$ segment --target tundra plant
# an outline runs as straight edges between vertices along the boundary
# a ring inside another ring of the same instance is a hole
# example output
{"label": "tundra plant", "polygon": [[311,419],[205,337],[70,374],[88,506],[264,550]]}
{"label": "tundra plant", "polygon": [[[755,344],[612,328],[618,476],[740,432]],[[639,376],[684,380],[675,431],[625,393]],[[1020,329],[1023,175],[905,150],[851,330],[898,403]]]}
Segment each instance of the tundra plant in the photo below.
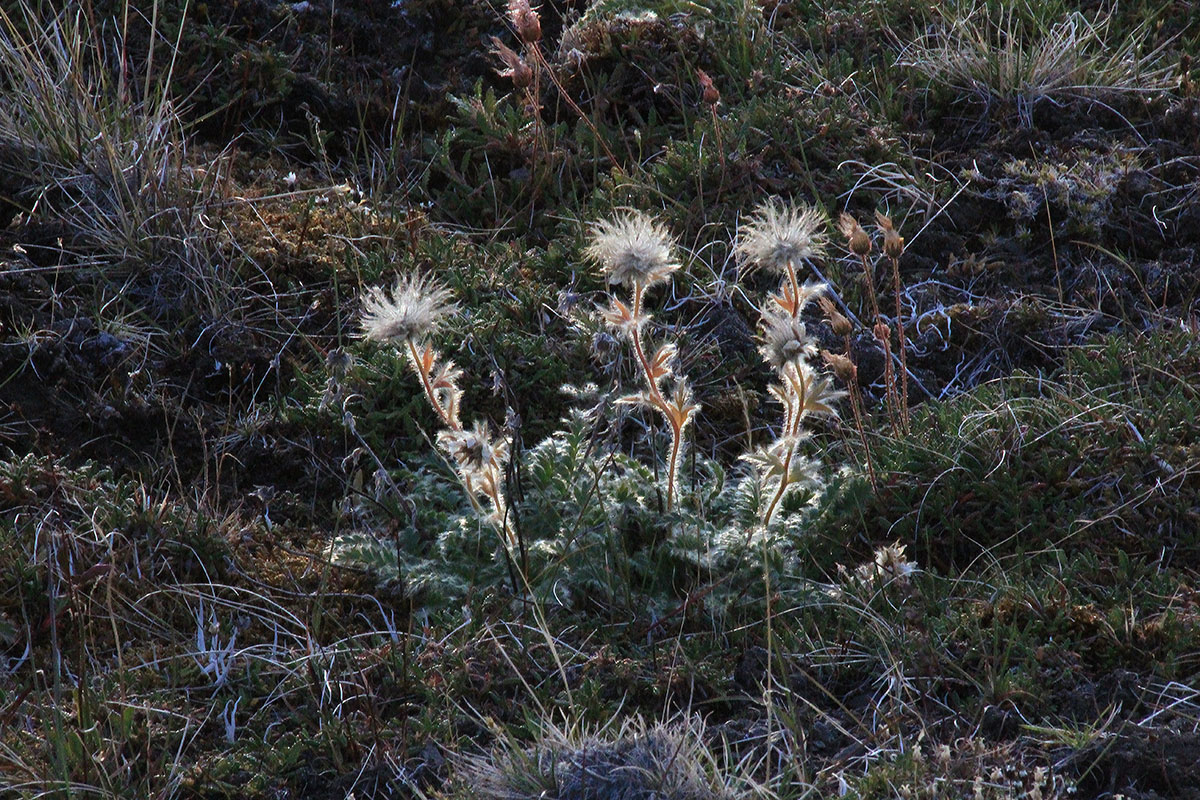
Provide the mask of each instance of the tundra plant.
{"label": "tundra plant", "polygon": [[623,397],[617,402],[647,406],[660,413],[669,425],[672,438],[667,465],[666,507],[669,511],[674,505],[683,434],[687,426],[700,408],[685,377],[674,372],[677,349],[673,343],[662,343],[649,357],[642,334],[652,318],[644,309],[645,292],[651,287],[667,281],[680,266],[673,256],[673,243],[665,228],[639,211],[595,223],[587,254],[598,265],[609,283],[627,286],[632,296],[628,306],[614,295],[608,308],[602,311],[603,318],[614,330],[629,340],[646,385],[644,392]]}
{"label": "tundra plant", "polygon": [[446,289],[421,277],[409,276],[400,279],[390,293],[376,287],[368,292],[363,303],[362,330],[367,339],[392,344],[406,354],[420,382],[426,399],[445,428],[437,434],[437,443],[450,457],[475,511],[499,529],[508,547],[515,546],[516,538],[509,522],[501,478],[508,458],[507,443],[493,436],[484,422],[477,419],[469,429],[461,421],[461,388],[457,384],[462,372],[451,360],[443,358],[428,341],[444,318],[456,310]]}
{"label": "tundra plant", "polygon": [[[824,283],[800,283],[798,270],[806,260],[821,257],[825,246],[824,219],[814,208],[785,206],[777,201],[761,206],[743,229],[737,250],[750,266],[780,275],[781,283],[762,305],[760,325],[761,353],[778,378],[770,391],[783,407],[782,426],[772,442],[743,457],[753,467],[743,479],[726,481],[723,467],[697,453],[692,460],[702,479],[693,495],[680,497],[679,476],[684,435],[700,408],[688,379],[678,372],[676,343],[651,341],[647,293],[680,270],[674,242],[664,226],[635,210],[593,224],[585,253],[609,283],[620,287],[599,310],[604,322],[629,343],[643,386],[617,402],[650,407],[664,419],[671,438],[664,458],[666,515],[657,513],[646,500],[660,490],[659,469],[617,452],[595,453],[602,401],[590,412],[576,411],[564,427],[524,453],[522,498],[510,510],[501,483],[509,452],[481,422],[467,428],[461,418],[460,371],[428,342],[440,322],[454,310],[447,290],[418,277],[402,278],[391,291],[374,288],[364,298],[363,330],[367,339],[393,344],[407,355],[426,399],[443,426],[436,443],[451,458],[476,515],[496,526],[509,552],[519,544],[525,588],[536,594],[545,591],[561,603],[573,596],[588,596],[593,602],[633,604],[641,591],[672,607],[681,588],[707,579],[716,581],[701,593],[717,603],[716,584],[752,565],[746,544],[770,528],[789,494],[817,483],[818,464],[802,453],[811,418],[836,414],[833,404],[842,394],[813,362],[818,350],[802,316],[806,308],[828,289]],[[414,586],[442,587],[441,601],[478,583],[485,572],[493,577],[500,562],[480,564],[475,528],[463,515],[438,521],[437,557],[429,561],[365,534],[340,537],[335,558],[356,563]],[[791,556],[764,546],[761,552],[777,569]],[[519,534],[510,520],[521,519]]]}
{"label": "tundra plant", "polygon": [[811,435],[803,426],[807,417],[837,414],[832,403],[845,393],[834,390],[828,377],[819,374],[809,360],[818,350],[800,315],[808,304],[828,290],[827,284],[799,283],[797,265],[807,259],[819,257],[824,251],[823,216],[813,207],[787,206],[774,199],[759,206],[741,232],[736,250],[751,270],[764,269],[783,277],[778,290],[770,295],[760,313],[761,355],[776,373],[780,383],[770,386],[770,392],[785,408],[781,432],[774,442],[742,457],[755,467],[771,498],[761,520],[768,527],[779,504],[790,490],[815,482],[815,464],[800,452],[801,443]]}

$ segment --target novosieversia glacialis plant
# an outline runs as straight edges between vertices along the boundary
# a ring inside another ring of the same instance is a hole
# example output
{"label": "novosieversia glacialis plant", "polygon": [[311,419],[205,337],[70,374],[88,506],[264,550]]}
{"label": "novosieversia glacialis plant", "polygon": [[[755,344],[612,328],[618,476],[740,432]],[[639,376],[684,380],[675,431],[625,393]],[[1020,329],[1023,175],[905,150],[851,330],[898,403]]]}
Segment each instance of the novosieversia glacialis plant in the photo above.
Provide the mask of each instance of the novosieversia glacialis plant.
{"label": "novosieversia glacialis plant", "polygon": [[630,342],[646,387],[642,392],[621,397],[617,402],[648,407],[662,415],[670,428],[671,442],[667,465],[666,509],[670,510],[675,502],[679,466],[685,430],[700,407],[685,376],[676,373],[677,346],[665,341],[650,354],[643,334],[652,317],[645,310],[646,291],[656,285],[667,282],[680,266],[674,255],[674,244],[667,230],[644,213],[633,211],[594,224],[586,255],[599,266],[608,283],[627,287],[632,295],[629,305],[614,295],[608,307],[601,312],[606,323]]}
{"label": "novosieversia glacialis plant", "polygon": [[361,325],[365,338],[392,345],[405,354],[420,382],[425,398],[445,428],[437,433],[436,443],[450,458],[475,512],[497,528],[507,546],[514,547],[518,541],[510,522],[503,487],[503,477],[508,458],[508,446],[504,440],[493,436],[485,422],[477,420],[468,428],[461,420],[461,371],[450,359],[444,358],[428,341],[444,319],[456,310],[448,290],[425,278],[410,275],[399,279],[391,292],[374,286],[364,297]]}
{"label": "novosieversia glacialis plant", "polygon": [[837,416],[833,402],[845,393],[835,390],[828,376],[819,373],[810,361],[818,349],[801,316],[805,307],[828,289],[824,283],[799,282],[797,266],[807,260],[821,257],[827,240],[822,230],[825,220],[817,209],[805,206],[788,206],[774,199],[759,206],[741,230],[736,251],[750,269],[762,269],[781,276],[782,282],[760,310],[761,353],[780,381],[768,389],[784,408],[782,429],[775,441],[742,457],[754,466],[771,497],[762,517],[764,527],[768,526],[781,501],[793,490],[816,481],[816,464],[801,453],[802,443],[812,435],[804,426],[806,419],[821,415]]}

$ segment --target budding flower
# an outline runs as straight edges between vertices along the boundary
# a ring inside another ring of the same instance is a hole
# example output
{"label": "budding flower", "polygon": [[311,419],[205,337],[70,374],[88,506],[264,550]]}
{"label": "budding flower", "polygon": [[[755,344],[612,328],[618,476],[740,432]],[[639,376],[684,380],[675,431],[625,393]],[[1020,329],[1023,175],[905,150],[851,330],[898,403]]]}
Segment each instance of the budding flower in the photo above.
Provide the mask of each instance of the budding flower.
{"label": "budding flower", "polygon": [[378,287],[370,288],[363,300],[363,316],[360,324],[365,337],[374,341],[389,342],[397,346],[433,335],[443,318],[455,312],[450,292],[436,283],[416,275],[410,275],[399,279],[390,292]]}
{"label": "budding flower", "polygon": [[821,257],[825,246],[825,236],[821,229],[823,216],[819,210],[810,206],[789,206],[775,198],[760,205],[742,229],[735,252],[752,265],[782,274],[805,259]]}
{"label": "budding flower", "polygon": [[719,90],[715,86],[711,77],[703,69],[697,69],[697,75],[702,91],[702,101],[707,104],[713,106],[719,103],[721,98]]}
{"label": "budding flower", "polygon": [[848,247],[853,254],[860,257],[867,256],[871,252],[872,246],[870,237],[857,221],[850,214],[843,212],[838,218],[838,228],[847,239]]}
{"label": "budding flower", "polygon": [[642,212],[635,211],[607,220],[601,220],[593,225],[591,239],[585,251],[586,255],[598,265],[609,283],[626,285],[631,288],[639,285],[645,288],[667,280],[680,266],[673,256],[673,241],[666,228]]}
{"label": "budding flower", "polygon": [[877,210],[875,214],[876,221],[884,237],[883,249],[890,259],[898,260],[901,256],[904,248],[904,240],[895,229],[890,217]]}
{"label": "budding flower", "polygon": [[504,65],[504,69],[498,71],[499,76],[510,78],[515,88],[520,89],[526,88],[532,84],[534,76],[531,68],[519,54],[507,46],[497,37],[492,37],[492,53],[496,55]]}
{"label": "budding flower", "polygon": [[838,336],[842,337],[849,336],[853,331],[852,325],[848,319],[840,313],[832,300],[827,296],[821,296],[818,301],[821,308],[829,320],[833,333]]}
{"label": "budding flower", "polygon": [[542,36],[539,16],[536,9],[532,8],[528,0],[509,0],[508,5],[509,18],[522,42],[529,46],[541,40]]}

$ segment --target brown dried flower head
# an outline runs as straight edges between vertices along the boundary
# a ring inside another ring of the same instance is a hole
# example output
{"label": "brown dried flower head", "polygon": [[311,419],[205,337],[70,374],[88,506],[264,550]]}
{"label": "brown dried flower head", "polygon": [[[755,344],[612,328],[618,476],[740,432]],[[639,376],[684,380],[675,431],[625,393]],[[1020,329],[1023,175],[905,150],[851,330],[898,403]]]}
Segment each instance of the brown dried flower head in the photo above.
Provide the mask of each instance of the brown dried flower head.
{"label": "brown dried flower head", "polygon": [[857,368],[852,359],[845,355],[823,350],[821,354],[822,358],[838,378],[850,387],[857,383]]}
{"label": "brown dried flower head", "polygon": [[890,259],[898,260],[904,251],[904,239],[897,232],[890,217],[877,210],[875,214],[876,221],[884,237],[883,249]]}
{"label": "brown dried flower head", "polygon": [[531,6],[528,0],[509,0],[508,5],[509,18],[522,42],[526,44],[531,45],[541,40],[542,34],[540,23],[540,18],[536,9]]}
{"label": "brown dried flower head", "polygon": [[665,227],[640,211],[632,211],[607,220],[601,220],[593,225],[590,241],[585,251],[586,255],[598,265],[609,283],[646,288],[666,280],[681,266],[674,258],[672,238]]}
{"label": "brown dried flower head", "polygon": [[373,286],[363,299],[363,315],[360,324],[365,337],[374,341],[391,343],[397,346],[427,338],[435,332],[442,320],[456,310],[449,291],[434,282],[417,275],[409,275],[399,279],[390,291]]}
{"label": "brown dried flower head", "polygon": [[510,78],[515,88],[520,89],[526,88],[532,84],[534,75],[532,69],[522,56],[507,46],[498,37],[492,37],[492,53],[497,56],[505,67],[497,72],[502,77]]}
{"label": "brown dried flower head", "polygon": [[823,296],[819,298],[818,302],[822,310],[830,322],[831,327],[834,334],[841,337],[849,336],[853,332],[853,328],[850,322],[837,308],[835,303],[827,296]]}
{"label": "brown dried flower head", "polygon": [[697,76],[702,92],[702,101],[711,106],[715,106],[720,102],[721,96],[712,79],[703,69],[697,69]]}
{"label": "brown dried flower head", "polygon": [[741,230],[735,252],[748,264],[782,274],[805,259],[821,257],[827,238],[822,231],[824,216],[817,208],[805,205],[787,205],[776,198],[765,202],[758,207]]}
{"label": "brown dried flower head", "polygon": [[869,236],[854,217],[844,211],[838,218],[838,227],[847,240],[848,247],[853,254],[860,257],[866,256],[871,252],[872,244]]}

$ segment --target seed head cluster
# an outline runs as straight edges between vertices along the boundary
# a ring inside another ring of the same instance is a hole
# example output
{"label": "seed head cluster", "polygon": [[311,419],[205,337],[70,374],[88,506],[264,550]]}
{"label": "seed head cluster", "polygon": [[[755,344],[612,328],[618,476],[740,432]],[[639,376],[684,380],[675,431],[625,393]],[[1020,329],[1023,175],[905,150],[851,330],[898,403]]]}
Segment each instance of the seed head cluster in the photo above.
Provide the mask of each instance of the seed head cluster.
{"label": "seed head cluster", "polygon": [[598,265],[609,283],[626,285],[630,290],[638,286],[646,288],[665,281],[681,267],[674,257],[673,240],[666,228],[642,212],[633,211],[593,224],[591,239],[584,253]]}
{"label": "seed head cluster", "polygon": [[[825,216],[813,206],[787,204],[776,199],[760,204],[742,228],[735,250],[745,263],[779,275],[779,286],[760,307],[760,352],[777,380],[768,390],[784,409],[782,423],[774,441],[744,456],[758,474],[766,500],[761,521],[765,531],[787,494],[816,480],[817,464],[803,452],[809,419],[838,414],[834,403],[846,393],[836,390],[829,375],[812,363],[819,351],[803,315],[810,303],[820,302],[835,331],[848,340],[853,327],[827,298],[828,284],[800,281],[801,264],[823,255],[826,245]],[[616,401],[657,411],[670,430],[670,446],[666,458],[666,511],[674,508],[688,429],[701,407],[686,376],[680,373],[678,344],[654,341],[646,299],[650,287],[669,281],[680,268],[675,242],[666,227],[641,211],[631,210],[593,223],[584,253],[609,285],[626,287],[627,297],[610,290],[607,305],[598,310],[609,327],[629,344],[643,386]],[[363,297],[361,327],[365,338],[394,345],[407,355],[428,403],[442,424],[436,444],[450,457],[475,511],[495,525],[507,548],[520,545],[515,528],[509,521],[504,475],[510,457],[508,443],[481,420],[465,425],[461,416],[461,370],[437,351],[429,339],[455,307],[449,291],[431,279],[410,275],[399,279],[390,289],[370,288]],[[870,238],[858,223],[844,214],[839,225],[853,251],[869,254]],[[826,355],[826,363],[848,386],[857,382],[856,370],[849,356]],[[525,2],[510,2],[513,23],[524,23],[530,44],[536,12]],[[902,247],[902,239],[882,214],[876,220],[892,250]],[[517,79],[520,55],[496,42],[497,51]],[[887,339],[886,325],[880,319],[875,336]]]}
{"label": "seed head cluster", "polygon": [[460,415],[463,391],[459,384],[462,372],[451,360],[443,358],[428,340],[443,319],[455,310],[449,291],[433,281],[413,275],[399,279],[390,291],[377,287],[369,289],[364,297],[361,325],[365,338],[393,345],[405,354],[420,383],[426,400],[444,427],[437,435],[437,443],[453,460],[463,487],[477,512],[497,527],[506,546],[515,545],[515,538],[507,517],[507,501],[504,495],[502,477],[508,458],[507,443],[492,436],[486,423],[477,419],[470,428],[464,426]]}
{"label": "seed head cluster", "polygon": [[423,340],[435,333],[442,320],[456,310],[449,291],[434,282],[418,276],[411,275],[399,279],[390,291],[373,286],[363,299],[362,332],[367,339],[399,346]]}
{"label": "seed head cluster", "polygon": [[824,216],[817,208],[805,205],[789,205],[775,199],[759,205],[748,222],[743,225],[735,251],[751,268],[759,268],[782,274],[806,260],[821,257],[828,239],[824,231]]}
{"label": "seed head cluster", "polygon": [[671,445],[667,462],[666,507],[671,510],[674,503],[685,430],[700,408],[685,377],[676,371],[677,346],[664,342],[654,352],[648,349],[643,333],[652,318],[643,308],[647,288],[668,280],[680,266],[673,256],[673,241],[667,229],[642,212],[633,211],[594,224],[586,255],[597,264],[608,283],[626,285],[633,296],[628,304],[611,295],[609,307],[600,310],[601,316],[610,327],[628,340],[645,384],[644,391],[620,398],[618,402],[648,407],[658,412],[670,427]]}

